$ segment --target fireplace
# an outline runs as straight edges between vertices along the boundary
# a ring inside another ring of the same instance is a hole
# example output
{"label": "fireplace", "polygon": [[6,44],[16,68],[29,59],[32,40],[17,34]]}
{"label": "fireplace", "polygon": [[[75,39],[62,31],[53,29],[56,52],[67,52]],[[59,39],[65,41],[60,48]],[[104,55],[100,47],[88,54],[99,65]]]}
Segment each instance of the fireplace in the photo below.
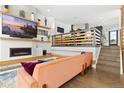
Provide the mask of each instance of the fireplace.
{"label": "fireplace", "polygon": [[32,53],[31,52],[31,48],[10,48],[10,57],[20,56],[31,55]]}

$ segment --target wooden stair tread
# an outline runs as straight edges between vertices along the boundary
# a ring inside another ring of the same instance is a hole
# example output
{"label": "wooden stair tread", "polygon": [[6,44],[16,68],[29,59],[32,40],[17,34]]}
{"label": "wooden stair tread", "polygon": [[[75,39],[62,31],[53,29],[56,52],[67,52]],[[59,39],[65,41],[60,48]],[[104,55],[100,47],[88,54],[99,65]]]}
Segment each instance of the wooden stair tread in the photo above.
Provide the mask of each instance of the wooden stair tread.
{"label": "wooden stair tread", "polygon": [[[121,53],[119,52],[121,51],[117,50],[105,49],[103,50],[102,48],[101,51],[102,52],[109,53],[107,52],[112,53],[110,52],[115,53]],[[109,51],[108,52],[108,50],[109,50]]]}
{"label": "wooden stair tread", "polygon": [[113,67],[111,66],[98,64],[98,67],[97,65],[96,69],[100,69],[104,71],[110,72],[118,74],[120,73],[120,68],[118,67]]}
{"label": "wooden stair tread", "polygon": [[102,46],[102,49],[110,49],[119,50],[121,48],[117,46],[105,46],[107,47],[103,46],[105,47]]}
{"label": "wooden stair tread", "polygon": [[114,54],[109,54],[103,53],[98,56],[100,57],[109,57],[116,58],[120,58],[120,55]]}
{"label": "wooden stair tread", "polygon": [[103,56],[107,57],[105,56],[110,57],[115,57],[120,58],[120,55],[118,54],[114,54],[110,55],[112,54],[103,53],[98,56]]}
{"label": "wooden stair tread", "polygon": [[118,59],[106,59],[102,57],[103,58],[99,58],[99,61],[104,61],[102,60],[107,61],[111,61],[116,62],[120,62],[120,60]]}
{"label": "wooden stair tread", "polygon": [[103,65],[107,66],[105,65],[116,67],[120,67],[120,63],[118,62],[111,62],[107,61],[109,62],[103,61],[99,61],[98,64]]}
{"label": "wooden stair tread", "polygon": [[105,60],[116,61],[120,61],[120,58],[118,57],[109,57],[105,56],[101,56],[100,55],[99,60]]}
{"label": "wooden stair tread", "polygon": [[102,71],[110,72],[118,74],[120,73],[120,48],[118,47],[114,47],[116,46],[112,47],[114,46],[110,47],[102,47],[100,53],[97,66],[96,68],[99,69],[104,70]]}

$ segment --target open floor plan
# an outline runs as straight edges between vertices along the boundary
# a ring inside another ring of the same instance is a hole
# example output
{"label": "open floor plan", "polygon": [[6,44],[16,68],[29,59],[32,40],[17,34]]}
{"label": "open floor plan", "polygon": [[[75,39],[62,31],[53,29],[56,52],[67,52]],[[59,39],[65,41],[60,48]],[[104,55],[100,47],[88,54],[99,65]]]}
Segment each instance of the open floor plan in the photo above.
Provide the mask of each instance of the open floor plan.
{"label": "open floor plan", "polygon": [[124,6],[122,5],[1,5],[0,8],[0,88],[123,88],[124,86],[124,32]]}

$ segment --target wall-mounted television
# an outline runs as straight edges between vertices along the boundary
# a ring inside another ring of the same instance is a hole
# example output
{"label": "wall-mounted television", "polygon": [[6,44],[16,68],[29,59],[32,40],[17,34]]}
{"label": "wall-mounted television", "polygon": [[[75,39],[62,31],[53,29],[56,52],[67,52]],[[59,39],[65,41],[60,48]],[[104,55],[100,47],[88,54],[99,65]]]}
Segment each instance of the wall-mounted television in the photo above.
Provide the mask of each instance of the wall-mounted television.
{"label": "wall-mounted television", "polygon": [[57,32],[62,33],[64,33],[64,28],[58,27],[57,28]]}
{"label": "wall-mounted television", "polygon": [[10,37],[14,37],[29,38],[33,38],[37,36],[37,30],[36,23],[32,21],[24,20],[24,19],[13,16],[11,16],[7,14],[3,14],[2,17],[2,34],[6,34],[12,36]]}

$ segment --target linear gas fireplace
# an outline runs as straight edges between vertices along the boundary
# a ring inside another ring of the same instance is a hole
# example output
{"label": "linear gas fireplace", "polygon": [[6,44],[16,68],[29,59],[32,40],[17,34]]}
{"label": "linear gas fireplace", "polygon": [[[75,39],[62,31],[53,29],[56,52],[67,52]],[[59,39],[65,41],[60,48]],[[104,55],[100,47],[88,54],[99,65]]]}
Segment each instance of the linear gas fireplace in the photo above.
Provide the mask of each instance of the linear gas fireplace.
{"label": "linear gas fireplace", "polygon": [[31,55],[32,53],[31,52],[31,48],[10,48],[10,57],[20,56]]}

